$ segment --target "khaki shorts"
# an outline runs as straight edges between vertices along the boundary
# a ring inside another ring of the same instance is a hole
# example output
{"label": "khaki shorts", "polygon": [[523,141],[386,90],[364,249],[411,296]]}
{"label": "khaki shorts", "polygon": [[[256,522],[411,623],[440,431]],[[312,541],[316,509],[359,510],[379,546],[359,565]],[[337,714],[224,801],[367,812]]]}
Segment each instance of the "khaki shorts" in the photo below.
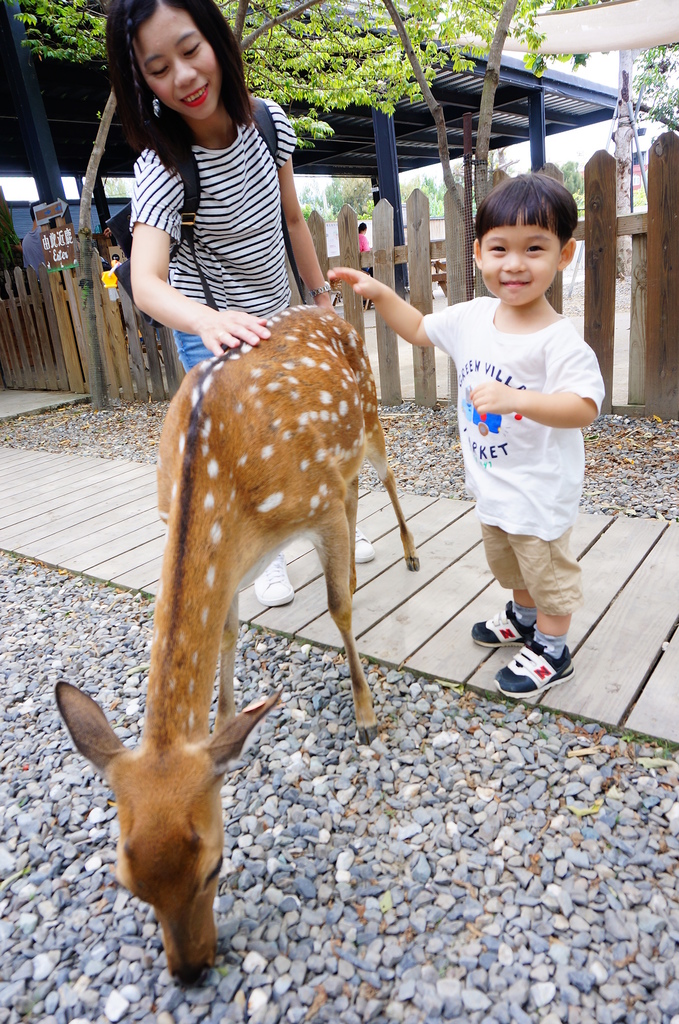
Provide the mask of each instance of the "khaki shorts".
{"label": "khaki shorts", "polygon": [[512,590],[528,590],[540,611],[551,616],[568,615],[582,606],[583,601],[580,566],[571,554],[569,545],[572,528],[555,541],[546,541],[534,536],[508,534],[500,528],[481,523],[486,556],[489,566],[495,577],[504,588]]}

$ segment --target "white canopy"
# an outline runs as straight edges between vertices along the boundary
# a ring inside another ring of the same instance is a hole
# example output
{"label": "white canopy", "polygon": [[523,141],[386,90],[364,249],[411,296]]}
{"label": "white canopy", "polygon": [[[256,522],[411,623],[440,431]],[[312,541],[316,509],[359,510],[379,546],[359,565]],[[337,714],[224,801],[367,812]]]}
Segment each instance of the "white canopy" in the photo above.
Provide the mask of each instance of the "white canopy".
{"label": "white canopy", "polygon": [[[679,0],[613,0],[609,2],[563,11],[546,13],[537,17],[537,31],[545,37],[537,52],[546,55],[603,52],[649,48],[679,42]],[[508,36],[504,51],[528,51],[528,46]]]}

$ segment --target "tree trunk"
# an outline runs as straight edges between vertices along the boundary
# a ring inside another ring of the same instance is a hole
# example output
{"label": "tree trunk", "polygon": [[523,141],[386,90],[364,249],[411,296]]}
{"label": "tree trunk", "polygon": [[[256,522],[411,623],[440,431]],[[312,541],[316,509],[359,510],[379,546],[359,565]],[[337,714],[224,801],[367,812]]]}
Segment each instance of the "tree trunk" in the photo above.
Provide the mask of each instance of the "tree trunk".
{"label": "tree trunk", "polygon": [[[618,115],[615,138],[616,178],[616,207],[618,216],[629,213],[631,208],[631,184],[633,131],[630,120],[628,104],[632,97],[632,85],[633,55],[632,51],[620,51],[619,62]],[[622,279],[631,273],[632,244],[630,236],[622,236],[617,239],[617,257],[616,264],[617,276]]]}
{"label": "tree trunk", "polygon": [[109,404],[101,347],[103,341],[98,335],[93,294],[92,258],[91,206],[93,190],[111,122],[116,108],[115,96],[111,90],[102,116],[94,145],[83,182],[80,206],[80,223],[78,235],[80,244],[79,269],[79,293],[89,361],[89,376],[92,407],[97,410],[107,408]]}

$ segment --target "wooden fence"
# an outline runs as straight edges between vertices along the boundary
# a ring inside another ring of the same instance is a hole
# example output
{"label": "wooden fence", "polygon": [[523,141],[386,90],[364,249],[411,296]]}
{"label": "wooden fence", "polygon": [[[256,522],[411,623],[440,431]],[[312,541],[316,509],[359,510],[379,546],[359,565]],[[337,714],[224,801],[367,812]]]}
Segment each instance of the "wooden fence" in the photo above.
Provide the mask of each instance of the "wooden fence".
{"label": "wooden fence", "polygon": [[[648,213],[616,216],[614,158],[605,152],[596,153],[585,167],[585,216],[575,234],[585,244],[585,338],[597,354],[606,386],[605,411],[679,419],[679,137],[667,132],[654,143],[650,153]],[[42,267],[39,281],[32,271],[5,278],[10,299],[0,302],[0,362],[7,387],[60,389],[87,392],[87,359],[73,272],[47,275]],[[445,198],[445,238],[431,241],[428,199],[416,189],[407,202],[408,246],[394,246],[392,207],[383,199],[373,213],[373,250],[359,254],[356,212],[346,205],[338,215],[339,255],[328,259],[325,224],[315,211],[308,220],[322,269],[341,264],[373,269],[376,279],[394,287],[396,265],[407,263],[411,301],[424,315],[432,310],[432,283],[444,283],[449,304],[465,300],[465,240],[462,220],[456,215],[450,195]],[[128,298],[112,304],[100,282],[100,267],[96,259],[95,300],[110,393],[128,400],[162,400],[173,395],[183,375],[170,332],[165,328],[155,331],[140,318]],[[627,403],[612,407],[616,277],[616,236],[631,235],[633,255]],[[376,315],[377,346],[382,404],[393,405],[402,401],[398,343],[395,333]],[[433,349],[412,349],[415,403],[432,407],[437,401],[436,369]],[[350,289],[343,289],[343,316],[365,336],[363,303]],[[562,286],[558,279],[548,294],[553,305],[561,312]],[[447,393],[456,395],[455,367],[449,360]],[[300,300],[293,286],[293,301]]]}
{"label": "wooden fence", "polygon": [[[78,294],[78,279],[74,269],[50,273],[41,265],[38,275],[31,267],[26,272],[16,267],[13,276],[6,272],[4,282],[7,298],[0,301],[0,388],[63,391],[79,394],[89,393],[88,355]],[[129,298],[120,291],[118,300],[112,302],[101,281],[101,264],[96,251],[93,255],[93,293],[98,331],[110,395],[129,401],[160,401],[173,397],[184,374],[178,359],[171,330],[165,328],[153,328],[145,322]]]}

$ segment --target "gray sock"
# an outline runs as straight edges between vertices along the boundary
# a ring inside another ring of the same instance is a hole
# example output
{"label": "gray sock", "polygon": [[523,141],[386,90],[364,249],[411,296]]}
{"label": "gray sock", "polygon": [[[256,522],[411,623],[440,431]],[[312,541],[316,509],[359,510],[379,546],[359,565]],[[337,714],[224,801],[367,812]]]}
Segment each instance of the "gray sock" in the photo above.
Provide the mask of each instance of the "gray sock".
{"label": "gray sock", "polygon": [[548,655],[555,660],[559,660],[561,657],[565,648],[567,639],[567,634],[560,636],[554,636],[543,634],[536,626],[534,634],[535,641],[543,647]]}
{"label": "gray sock", "polygon": [[512,610],[518,622],[525,627],[535,626],[537,615],[537,611],[536,607],[528,607],[522,606],[515,601],[512,601]]}

